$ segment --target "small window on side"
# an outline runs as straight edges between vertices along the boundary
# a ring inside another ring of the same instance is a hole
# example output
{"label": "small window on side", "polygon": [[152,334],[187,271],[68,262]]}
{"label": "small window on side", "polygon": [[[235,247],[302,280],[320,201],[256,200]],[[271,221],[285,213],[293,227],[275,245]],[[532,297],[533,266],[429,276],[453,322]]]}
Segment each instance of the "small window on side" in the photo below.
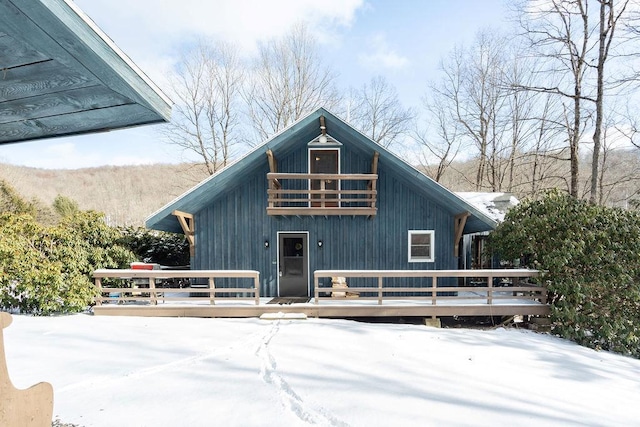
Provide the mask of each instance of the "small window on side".
{"label": "small window on side", "polygon": [[434,230],[409,230],[408,235],[408,262],[434,262]]}

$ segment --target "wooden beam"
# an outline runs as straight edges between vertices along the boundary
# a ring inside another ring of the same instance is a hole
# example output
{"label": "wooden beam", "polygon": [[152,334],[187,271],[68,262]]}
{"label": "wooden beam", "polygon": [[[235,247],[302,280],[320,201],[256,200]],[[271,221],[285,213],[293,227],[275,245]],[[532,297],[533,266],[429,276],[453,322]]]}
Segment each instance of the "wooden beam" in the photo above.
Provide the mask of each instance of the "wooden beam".
{"label": "wooden beam", "polygon": [[267,215],[274,216],[287,216],[287,215],[300,217],[305,216],[356,216],[375,216],[377,212],[377,208],[359,207],[279,207],[267,208]]}
{"label": "wooden beam", "polygon": [[373,156],[372,163],[371,173],[373,174],[377,174],[378,167],[379,153],[380,152],[375,151]]}
{"label": "wooden beam", "polygon": [[266,151],[266,152],[268,160],[270,172],[273,173],[277,173],[277,165],[276,160],[273,153],[271,149],[270,149]]}
{"label": "wooden beam", "polygon": [[455,216],[454,221],[454,256],[457,256],[459,251],[459,242],[462,237],[464,228],[466,224],[467,218],[471,215],[468,211]]}
{"label": "wooden beam", "polygon": [[177,210],[175,210],[171,213],[176,216],[189,243],[190,249],[190,256],[194,257],[195,253],[195,223],[193,215],[188,213]]}
{"label": "wooden beam", "polygon": [[[271,149],[266,151],[270,172],[271,173],[277,173],[277,162],[273,153]],[[278,179],[274,178],[269,178],[269,189],[281,189],[281,184]],[[269,206],[274,207],[275,205]]]}
{"label": "wooden beam", "polygon": [[[376,175],[376,179],[373,179],[369,181],[368,185],[368,189],[372,191],[376,191],[377,187],[377,174],[378,166],[379,152],[375,151],[372,159],[371,174]],[[376,208],[376,198],[373,199],[371,206],[372,208]]]}

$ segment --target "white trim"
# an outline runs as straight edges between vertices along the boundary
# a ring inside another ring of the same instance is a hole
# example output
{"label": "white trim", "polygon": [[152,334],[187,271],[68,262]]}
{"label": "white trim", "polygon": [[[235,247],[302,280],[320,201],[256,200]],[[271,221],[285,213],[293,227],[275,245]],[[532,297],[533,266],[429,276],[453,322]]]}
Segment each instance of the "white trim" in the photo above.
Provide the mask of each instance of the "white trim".
{"label": "white trim", "polygon": [[[408,262],[411,263],[421,262],[424,263],[431,262],[435,262],[435,230],[408,230],[407,238],[408,245],[407,252],[408,258]],[[428,258],[412,258],[411,252],[412,244],[412,240],[411,238],[413,234],[418,235],[430,235],[430,254]]]}
{"label": "white trim", "polygon": [[309,236],[309,231],[277,231],[276,248],[277,264],[276,262],[277,269],[276,273],[277,281],[277,296],[280,296],[280,234],[306,234],[306,248],[305,253],[307,257],[307,282],[306,287],[307,293],[307,297],[310,297],[310,282],[311,278],[310,269],[310,258],[309,249],[310,245]]}

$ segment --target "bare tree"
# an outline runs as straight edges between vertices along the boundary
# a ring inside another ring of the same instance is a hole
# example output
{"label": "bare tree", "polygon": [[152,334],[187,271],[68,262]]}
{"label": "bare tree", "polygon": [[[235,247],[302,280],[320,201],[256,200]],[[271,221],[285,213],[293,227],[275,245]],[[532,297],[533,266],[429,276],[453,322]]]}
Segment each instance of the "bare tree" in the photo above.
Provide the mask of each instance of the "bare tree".
{"label": "bare tree", "polygon": [[[567,128],[569,139],[571,170],[570,193],[575,197],[579,196],[578,184],[579,170],[579,148],[581,136],[586,129],[587,117],[593,120],[593,144],[589,192],[589,199],[593,204],[598,201],[599,161],[602,145],[604,111],[603,106],[606,95],[613,95],[610,90],[621,82],[619,77],[607,79],[608,74],[613,74],[610,66],[604,67],[612,61],[611,53],[618,47],[633,40],[633,29],[630,25],[627,10],[630,0],[548,0],[522,3],[519,7],[520,22],[531,45],[536,48],[537,57],[547,65],[547,72],[542,74],[538,83],[525,89],[557,94],[569,101],[566,106]],[[628,34],[624,37],[619,37],[617,30],[619,22],[624,22],[623,28]],[[595,3],[598,9],[589,9]]]}
{"label": "bare tree", "polygon": [[437,84],[431,86],[431,91],[443,101],[441,105],[448,110],[457,123],[461,140],[461,151],[468,156],[474,150],[478,156],[475,180],[475,190],[488,187],[495,191],[499,190],[502,184],[502,167],[500,163],[508,149],[505,145],[505,133],[508,129],[504,120],[505,109],[508,105],[506,97],[507,91],[503,85],[505,65],[504,48],[506,40],[494,35],[489,30],[479,33],[474,44],[469,49],[457,48],[441,64],[443,79]]}
{"label": "bare tree", "polygon": [[536,56],[547,64],[547,70],[540,74],[542,81],[532,86],[514,86],[515,88],[557,94],[567,99],[572,104],[566,106],[567,129],[569,144],[570,177],[570,194],[577,199],[579,184],[579,149],[580,139],[583,129],[583,120],[584,80],[588,65],[587,60],[590,50],[589,41],[592,30],[589,26],[589,18],[587,4],[581,0],[550,0],[543,2],[539,1],[534,3],[524,2],[520,5],[520,24],[524,31],[525,36],[536,51]]}
{"label": "bare tree", "polygon": [[557,98],[550,94],[535,94],[536,109],[526,118],[527,124],[531,125],[531,131],[529,135],[530,141],[517,166],[524,178],[515,184],[514,188],[518,188],[521,195],[532,196],[547,188],[555,186],[557,182],[565,176],[561,167],[564,162],[558,160],[563,158],[566,148],[561,145],[562,137],[565,128],[557,114],[562,113],[557,110]]}
{"label": "bare tree", "polygon": [[[436,91],[432,91],[428,96],[423,96],[422,105],[425,113],[423,126],[416,125],[412,135],[419,147],[419,163],[429,176],[437,182],[440,182],[446,171],[458,155],[460,148],[460,139],[457,118],[451,116],[451,110],[445,107],[447,100]],[[430,165],[435,161],[435,168]]]}
{"label": "bare tree", "polygon": [[410,108],[404,108],[399,100],[396,89],[382,76],[376,76],[354,93],[355,107],[351,107],[351,122],[372,140],[387,148],[396,142],[404,135],[408,133],[414,114]]}
{"label": "bare tree", "polygon": [[596,95],[595,102],[596,106],[595,121],[593,140],[594,145],[593,150],[590,195],[590,202],[595,204],[598,190],[598,180],[599,176],[598,172],[602,133],[604,95],[605,91],[604,81],[605,77],[605,63],[607,62],[617,23],[624,14],[628,4],[628,0],[620,2],[620,10],[614,10],[615,0],[598,0],[600,5],[599,12],[598,51],[596,66],[597,81],[596,86]]}
{"label": "bare tree", "polygon": [[174,97],[177,101],[173,114],[172,120],[163,130],[164,135],[169,142],[197,154],[203,161],[209,174],[213,174],[220,168],[226,166],[232,154],[231,149],[240,142],[239,127],[239,120],[241,92],[244,76],[244,70],[238,56],[236,48],[231,44],[219,42],[210,44],[202,42],[185,57],[171,80],[171,84]]}
{"label": "bare tree", "polygon": [[339,103],[339,96],[334,84],[334,73],[323,64],[322,56],[315,40],[304,24],[297,24],[284,37],[268,41],[259,46],[259,53],[244,95],[253,127],[259,139],[263,140],[271,136],[318,107],[324,106],[331,108]]}

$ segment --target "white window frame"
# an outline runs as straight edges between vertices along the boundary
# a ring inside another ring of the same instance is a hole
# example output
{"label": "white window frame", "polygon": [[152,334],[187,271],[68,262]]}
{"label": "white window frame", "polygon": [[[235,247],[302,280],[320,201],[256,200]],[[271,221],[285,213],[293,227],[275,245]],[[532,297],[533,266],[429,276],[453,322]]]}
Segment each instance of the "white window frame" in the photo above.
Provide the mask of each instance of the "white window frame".
{"label": "white window frame", "polygon": [[[435,245],[435,230],[408,230],[408,262],[434,262]],[[411,249],[412,249],[412,235],[430,235],[430,253],[427,258],[419,257],[421,258],[412,257]]]}

